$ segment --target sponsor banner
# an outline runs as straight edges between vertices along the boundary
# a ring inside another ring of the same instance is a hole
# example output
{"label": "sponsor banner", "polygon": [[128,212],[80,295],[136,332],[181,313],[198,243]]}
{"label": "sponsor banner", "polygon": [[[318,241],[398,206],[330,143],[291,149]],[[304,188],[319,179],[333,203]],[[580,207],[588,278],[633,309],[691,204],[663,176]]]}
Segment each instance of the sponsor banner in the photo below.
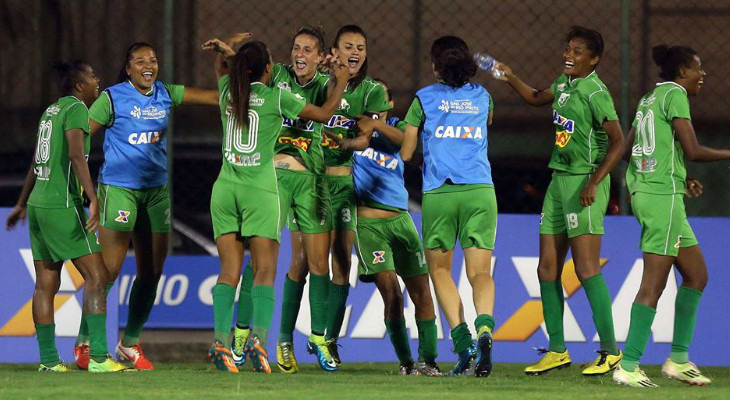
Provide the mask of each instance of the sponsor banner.
{"label": "sponsor banner", "polygon": [[[27,224],[17,226],[14,231],[0,230],[0,251],[3,257],[0,269],[0,362],[39,362],[39,352],[32,315],[32,299],[36,277],[30,245],[28,228]],[[73,349],[82,315],[83,278],[72,262],[66,261],[62,269],[60,287],[54,301],[56,342],[60,358],[73,363]],[[116,302],[107,307],[107,333],[109,352],[113,355],[118,339],[118,315]],[[10,209],[0,207],[0,221],[5,221]],[[110,300],[118,298],[118,289],[115,285],[109,295]]]}
{"label": "sponsor banner", "polygon": [[[496,362],[532,362],[539,359],[533,347],[547,346],[548,342],[542,316],[539,286],[537,278],[539,215],[499,215],[499,229],[492,267],[496,285],[495,336],[494,355]],[[724,267],[729,254],[730,220],[725,218],[691,218],[691,223],[703,249],[711,278],[701,303],[691,354],[694,361],[703,365],[730,365],[730,344],[725,337],[730,324],[730,295],[723,286],[730,280],[730,270]],[[168,258],[163,279],[159,288],[157,301],[147,326],[151,328],[196,328],[213,329],[212,292],[219,268],[218,258],[207,256],[173,256]],[[639,226],[634,217],[607,217],[605,221],[606,233],[602,242],[601,260],[604,276],[611,294],[616,335],[619,342],[624,342],[628,334],[630,309],[639,287],[643,266],[641,254],[638,248]],[[392,361],[396,359],[383,323],[383,302],[374,285],[356,280],[357,259],[354,255],[350,281],[352,287],[340,340],[342,357],[349,361]],[[569,253],[564,267],[563,284],[566,298],[564,320],[567,344],[574,360],[580,362],[592,360],[599,345],[589,303],[575,275],[571,256]],[[673,333],[674,301],[681,278],[673,271],[660,301],[651,339],[643,363],[661,363],[668,356]],[[281,242],[276,283],[277,302],[269,338],[269,350],[273,355],[280,319],[280,303],[283,284],[291,257],[289,233],[284,231]],[[467,280],[461,250],[455,250],[452,274],[464,300],[466,320],[472,330],[476,314],[471,302],[472,292]],[[304,292],[295,339],[295,350],[300,360],[313,360],[306,352],[305,345],[309,330],[308,285]],[[126,323],[128,296],[135,269],[134,261],[128,258],[119,281],[120,293],[120,322]],[[440,313],[437,320],[439,343],[439,361],[453,361],[448,323]],[[417,334],[414,317],[415,307],[406,295],[405,310],[413,354],[417,358]],[[413,214],[416,224],[420,227],[420,215]]]}
{"label": "sponsor banner", "polygon": [[[538,215],[500,215],[498,236],[492,265],[496,286],[495,333],[494,356],[495,362],[534,362],[539,358],[533,347],[547,346],[548,341],[543,323],[536,270],[538,259]],[[730,295],[723,286],[730,280],[730,271],[724,265],[729,256],[730,218],[691,218],[690,222],[700,242],[711,278],[701,302],[691,353],[692,360],[701,365],[730,365],[730,343],[725,338],[730,324]],[[212,338],[213,315],[211,294],[219,268],[218,258],[210,256],[170,256],[166,264],[164,276],[158,288],[158,298],[146,327],[166,329],[210,329]],[[605,221],[606,233],[602,242],[601,260],[604,276],[612,298],[616,335],[621,349],[628,333],[630,309],[640,283],[643,264],[638,246],[639,226],[634,217],[607,217]],[[374,285],[356,280],[357,260],[353,255],[350,295],[340,340],[340,353],[345,361],[397,361],[383,322],[383,302]],[[575,275],[570,252],[564,268],[563,283],[566,298],[564,320],[567,345],[575,362],[580,363],[592,360],[599,345],[589,303]],[[681,280],[674,270],[659,304],[652,334],[643,363],[661,363],[668,356],[673,333],[674,299]],[[283,232],[275,287],[277,300],[269,338],[269,351],[273,358],[280,319],[281,293],[291,256],[289,234]],[[456,248],[452,273],[464,301],[466,320],[472,330],[476,314],[470,300],[472,295],[464,267],[462,251]],[[306,351],[305,345],[309,330],[308,285],[305,289],[295,335],[295,352],[302,362],[315,361]],[[126,322],[129,293],[135,269],[134,259],[128,258],[116,287],[120,304],[119,315],[121,326]],[[440,312],[437,317],[439,361],[447,365],[455,360],[446,319]],[[417,359],[417,334],[414,317],[415,308],[406,294],[405,312],[413,356]],[[29,275],[21,262],[0,270],[4,277],[12,270]],[[0,316],[0,327],[5,325],[9,314],[4,307]],[[24,292],[27,299],[32,291],[32,279]],[[5,254],[18,252],[17,247],[7,248]],[[420,215],[413,214],[416,224],[420,227]],[[5,240],[2,246],[19,246]],[[38,353],[33,342],[34,357]],[[22,295],[12,291],[14,298]],[[0,296],[10,296],[4,290]]]}

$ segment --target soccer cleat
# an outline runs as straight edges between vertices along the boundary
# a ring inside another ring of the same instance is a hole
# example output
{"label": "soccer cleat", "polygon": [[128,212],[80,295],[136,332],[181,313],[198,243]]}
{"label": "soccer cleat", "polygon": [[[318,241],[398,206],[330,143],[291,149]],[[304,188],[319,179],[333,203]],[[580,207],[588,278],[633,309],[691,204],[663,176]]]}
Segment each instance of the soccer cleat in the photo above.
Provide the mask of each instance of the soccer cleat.
{"label": "soccer cleat", "polygon": [[[308,353],[315,355],[317,358],[318,363],[322,370],[330,372],[338,371],[338,364],[330,352],[330,349],[332,341],[328,341],[322,336],[311,334],[307,346]],[[336,348],[336,343],[334,347]]]}
{"label": "soccer cleat", "polygon": [[618,355],[611,355],[606,351],[601,350],[596,352],[600,355],[591,363],[591,364],[582,371],[583,376],[594,376],[606,374],[616,368],[616,367],[620,362],[623,356],[622,352],[620,350]]}
{"label": "soccer cleat", "polygon": [[71,369],[61,361],[57,364],[51,367],[48,367],[42,364],[39,365],[39,367],[38,371],[41,372],[60,372],[64,373],[67,372],[71,372]]}
{"label": "soccer cleat", "polygon": [[470,367],[473,360],[475,359],[477,351],[476,347],[472,342],[472,345],[467,348],[459,353],[458,354],[458,360],[453,369],[449,372],[449,376],[454,376],[465,375],[468,371]]}
{"label": "soccer cleat", "polygon": [[74,346],[73,353],[76,365],[79,370],[87,370],[90,358],[90,348],[88,343],[82,343]]}
{"label": "soccer cleat", "polygon": [[251,359],[252,363],[253,372],[262,372],[267,374],[271,373],[270,365],[268,360],[268,356],[265,348],[261,345],[260,340],[256,335],[253,335],[247,342],[244,348],[245,355]]}
{"label": "soccer cleat", "polygon": [[487,377],[491,374],[492,368],[491,352],[492,348],[492,338],[491,334],[487,329],[483,329],[479,335],[477,343],[478,344],[475,362],[474,373],[475,377]]}
{"label": "soccer cleat", "polygon": [[137,370],[153,370],[154,368],[153,364],[146,358],[139,344],[135,344],[129,347],[123,346],[121,339],[116,348],[116,353],[118,361],[130,361]]}
{"label": "soccer cleat", "polygon": [[210,348],[208,353],[208,357],[219,370],[236,374],[240,372],[239,371],[234,362],[232,356],[231,351],[224,346],[222,342],[216,340]]}
{"label": "soccer cleat", "polygon": [[613,379],[616,383],[632,387],[643,388],[655,388],[659,385],[654,384],[645,374],[642,370],[637,368],[635,371],[631,372],[624,370],[619,363],[614,370],[613,375]]}
{"label": "soccer cleat", "polygon": [[107,355],[107,358],[102,362],[97,362],[91,358],[88,365],[88,372],[93,373],[123,372],[127,372],[136,371],[136,370],[128,367],[112,359],[111,355]]}
{"label": "soccer cleat", "polygon": [[431,377],[443,377],[441,370],[435,362],[419,362],[416,367],[421,375]]}
{"label": "soccer cleat", "polygon": [[298,372],[298,365],[294,354],[293,347],[292,343],[287,342],[277,343],[277,364],[282,373],[289,374],[293,374]]}
{"label": "soccer cleat", "polygon": [[570,366],[571,360],[567,349],[561,353],[555,352],[542,348],[535,349],[541,354],[544,354],[538,362],[525,368],[524,371],[527,375],[540,375],[555,369],[561,369]]}
{"label": "soccer cleat", "polygon": [[709,385],[713,382],[701,373],[701,372],[694,363],[690,362],[684,363],[676,363],[669,359],[668,358],[662,367],[662,373],[666,378],[678,380],[689,385],[704,386]]}
{"label": "soccer cleat", "polygon": [[250,329],[241,329],[236,326],[235,329],[234,336],[232,340],[231,348],[232,358],[236,366],[240,367],[244,365],[246,360],[244,349],[245,344],[250,332]]}
{"label": "soccer cleat", "polygon": [[341,365],[341,361],[338,350],[339,345],[338,345],[336,340],[334,339],[331,339],[327,340],[327,348],[332,358],[338,366]]}
{"label": "soccer cleat", "polygon": [[404,376],[409,376],[409,375],[413,376],[420,375],[420,373],[413,362],[414,361],[410,361],[406,363],[401,363],[399,367],[399,375]]}

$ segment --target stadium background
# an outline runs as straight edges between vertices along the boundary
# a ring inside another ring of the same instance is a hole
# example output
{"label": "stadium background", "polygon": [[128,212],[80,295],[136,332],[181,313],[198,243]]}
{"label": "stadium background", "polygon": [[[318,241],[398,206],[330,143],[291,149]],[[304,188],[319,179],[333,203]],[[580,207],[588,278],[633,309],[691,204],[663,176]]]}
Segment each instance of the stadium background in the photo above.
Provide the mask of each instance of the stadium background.
{"label": "stadium background", "polygon": [[[211,37],[225,38],[233,32],[249,31],[268,44],[276,62],[288,62],[292,33],[305,24],[321,25],[327,34],[328,45],[341,24],[358,23],[368,34],[369,75],[387,80],[397,101],[393,115],[403,116],[417,89],[433,82],[429,58],[430,43],[438,36],[451,33],[463,37],[474,51],[488,52],[508,64],[529,84],[545,88],[561,73],[565,32],[573,23],[601,30],[606,46],[598,72],[611,91],[624,128],[630,123],[637,101],[656,81],[657,71],[650,58],[651,46],[662,43],[691,45],[699,52],[708,75],[701,94],[691,101],[693,119],[701,143],[728,148],[727,132],[730,127],[730,103],[727,99],[730,50],[730,1],[700,0],[689,3],[678,0],[611,1],[607,2],[527,0],[519,2],[499,1],[394,0],[374,1],[310,0],[305,3],[294,0],[258,1],[191,0],[139,2],[116,1],[0,0],[0,158],[0,206],[13,206],[34,148],[37,121],[43,109],[58,96],[49,73],[52,60],[81,58],[91,61],[104,87],[113,85],[129,43],[146,40],[155,46],[160,62],[160,80],[197,87],[214,88],[213,55],[199,50],[200,43]],[[549,108],[533,108],[525,104],[508,86],[482,73],[475,80],[485,85],[495,98],[495,117],[490,132],[490,153],[501,213],[538,213],[549,176],[546,166],[552,147],[553,133]],[[220,165],[220,120],[217,108],[186,106],[175,110],[170,153],[176,234],[175,253],[203,253],[212,232],[208,210],[210,190]],[[730,202],[718,200],[730,197],[730,176],[724,164],[690,164],[690,174],[705,183],[706,195],[687,204],[688,214],[698,216],[730,215]],[[610,214],[630,214],[623,184],[623,166],[614,170]],[[411,165],[406,175],[415,208],[420,201],[420,171]],[[90,161],[93,177],[104,159],[101,150],[103,135],[94,137]]]}

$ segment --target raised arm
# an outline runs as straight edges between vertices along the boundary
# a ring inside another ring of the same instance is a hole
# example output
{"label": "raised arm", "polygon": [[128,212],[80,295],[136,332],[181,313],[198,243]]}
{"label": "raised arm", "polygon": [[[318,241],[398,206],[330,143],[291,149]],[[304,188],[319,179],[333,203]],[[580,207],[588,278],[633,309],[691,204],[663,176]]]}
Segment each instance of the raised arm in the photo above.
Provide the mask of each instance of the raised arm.
{"label": "raised arm", "polygon": [[328,122],[341,103],[342,95],[347,85],[347,78],[349,74],[348,68],[344,64],[338,63],[333,66],[336,78],[336,82],[333,89],[330,92],[328,89],[328,97],[324,104],[320,107],[308,103],[302,111],[300,112],[299,117],[309,120],[320,122]]}
{"label": "raised arm", "polygon": [[515,75],[508,65],[501,63],[496,63],[495,68],[499,69],[504,71],[504,76],[500,79],[507,82],[518,95],[529,104],[535,106],[541,106],[549,104],[554,100],[554,96],[550,88],[538,89],[532,87],[528,85]]}
{"label": "raised arm", "polygon": [[730,150],[724,149],[716,149],[704,146],[699,144],[691,120],[683,118],[676,118],[672,120],[672,125],[676,133],[687,159],[691,161],[700,162],[710,162],[715,161],[730,160]]}

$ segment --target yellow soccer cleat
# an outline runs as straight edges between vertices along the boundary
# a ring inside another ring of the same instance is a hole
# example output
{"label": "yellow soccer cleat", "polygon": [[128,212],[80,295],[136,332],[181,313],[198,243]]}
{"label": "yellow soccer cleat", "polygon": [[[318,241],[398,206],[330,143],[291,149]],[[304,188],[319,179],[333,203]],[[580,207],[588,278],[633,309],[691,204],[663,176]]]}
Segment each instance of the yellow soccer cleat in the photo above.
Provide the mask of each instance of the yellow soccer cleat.
{"label": "yellow soccer cleat", "polygon": [[585,376],[593,376],[602,375],[614,370],[622,359],[623,355],[620,350],[618,355],[611,355],[604,351],[598,351],[599,355],[594,361],[583,370],[582,374]]}
{"label": "yellow soccer cleat", "polygon": [[287,374],[292,374],[297,373],[298,369],[298,365],[294,353],[292,343],[287,342],[277,343],[277,364],[282,373]]}
{"label": "yellow soccer cleat", "polygon": [[89,362],[88,368],[88,372],[93,373],[123,372],[127,372],[136,371],[136,370],[128,367],[112,359],[111,355],[107,355],[107,357],[104,362],[97,362],[92,358]]}
{"label": "yellow soccer cleat", "polygon": [[678,380],[689,385],[704,386],[709,385],[713,382],[701,373],[701,372],[694,363],[690,362],[684,363],[676,363],[669,359],[668,358],[662,367],[662,373],[666,378]]}
{"label": "yellow soccer cleat", "polygon": [[40,364],[38,371],[41,372],[62,372],[62,373],[71,371],[69,367],[62,362],[60,362],[52,367],[48,367],[42,364]]}
{"label": "yellow soccer cleat", "polygon": [[541,347],[537,352],[544,354],[538,362],[525,368],[524,371],[526,375],[540,375],[555,369],[561,369],[570,366],[571,360],[567,349],[561,353],[550,351]]}

